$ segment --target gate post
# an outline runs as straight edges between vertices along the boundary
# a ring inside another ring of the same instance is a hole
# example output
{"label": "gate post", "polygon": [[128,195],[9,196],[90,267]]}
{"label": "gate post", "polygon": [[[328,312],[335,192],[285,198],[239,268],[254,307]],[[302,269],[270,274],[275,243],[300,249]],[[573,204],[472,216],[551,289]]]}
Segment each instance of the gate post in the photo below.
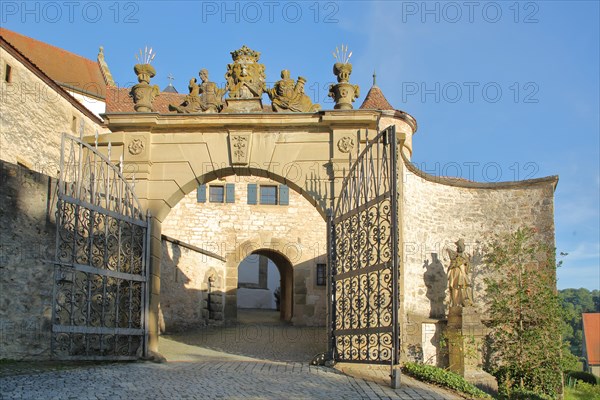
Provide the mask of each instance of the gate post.
{"label": "gate post", "polygon": [[162,256],[162,242],[161,238],[162,228],[162,222],[156,218],[154,218],[151,225],[150,240],[150,254],[148,278],[149,292],[148,327],[148,350],[154,352],[158,352],[159,322],[160,286],[160,267]]}
{"label": "gate post", "polygon": [[326,272],[327,280],[326,294],[327,298],[326,308],[327,318],[327,359],[333,361],[334,359],[334,339],[333,332],[334,326],[333,324],[334,318],[333,314],[335,307],[333,303],[333,296],[332,294],[334,281],[333,280],[333,264],[335,247],[334,243],[333,224],[333,210],[329,207],[326,211],[327,226],[326,224],[327,234],[327,268]]}

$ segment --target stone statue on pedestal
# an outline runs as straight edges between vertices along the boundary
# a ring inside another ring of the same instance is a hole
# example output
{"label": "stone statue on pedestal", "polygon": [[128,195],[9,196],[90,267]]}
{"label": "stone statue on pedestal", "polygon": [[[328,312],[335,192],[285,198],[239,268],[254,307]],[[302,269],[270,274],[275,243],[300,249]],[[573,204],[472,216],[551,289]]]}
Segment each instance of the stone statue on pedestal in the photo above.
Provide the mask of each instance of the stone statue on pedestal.
{"label": "stone statue on pedestal", "polygon": [[446,333],[448,338],[450,370],[462,376],[468,381],[488,393],[497,393],[497,383],[494,377],[482,370],[482,352],[483,342],[486,335],[486,328],[482,322],[479,312],[473,303],[473,297],[471,279],[471,266],[470,257],[465,251],[465,245],[462,238],[455,243],[457,247],[456,251],[448,250],[451,261],[448,271],[448,284],[450,291],[450,303]]}
{"label": "stone statue on pedestal", "polygon": [[468,254],[464,253],[465,247],[463,239],[460,239],[455,243],[458,249],[455,251],[448,249],[448,252],[451,260],[448,272],[448,284],[450,292],[450,307],[460,306],[463,307],[473,305],[472,289],[470,276],[471,272],[470,257]]}

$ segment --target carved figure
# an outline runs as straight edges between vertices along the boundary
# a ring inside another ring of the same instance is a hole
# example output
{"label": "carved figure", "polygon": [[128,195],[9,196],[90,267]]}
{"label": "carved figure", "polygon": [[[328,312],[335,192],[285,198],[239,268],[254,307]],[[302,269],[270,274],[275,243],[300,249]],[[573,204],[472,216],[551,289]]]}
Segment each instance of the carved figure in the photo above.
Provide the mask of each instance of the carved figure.
{"label": "carved figure", "polygon": [[448,271],[448,284],[450,292],[450,306],[457,306],[464,307],[473,305],[471,282],[470,275],[471,271],[470,260],[470,256],[464,252],[465,246],[463,239],[460,239],[455,243],[458,250],[454,251],[448,248],[448,252],[450,257],[450,265]]}
{"label": "carved figure", "polygon": [[179,113],[192,113],[196,112],[217,113],[223,108],[223,103],[222,98],[226,89],[219,89],[216,83],[208,81],[208,72],[206,69],[202,69],[199,73],[202,83],[198,86],[196,78],[191,79],[188,87],[189,89],[189,95],[186,96],[183,103],[179,106],[173,105],[169,105],[169,111],[176,111]]}
{"label": "carved figure", "polygon": [[238,50],[231,52],[232,58],[234,62],[228,65],[225,77],[227,81],[226,89],[229,91],[229,97],[235,99],[243,99],[260,98],[266,89],[266,84],[265,65],[257,63],[260,57],[260,53],[252,50],[245,45]]}
{"label": "carved figure", "polygon": [[136,73],[139,83],[133,86],[131,91],[134,103],[134,108],[136,112],[153,112],[152,105],[154,99],[160,92],[158,85],[150,85],[150,79],[155,76],[156,72],[154,68],[149,64],[136,64],[134,67],[134,72]]}
{"label": "carved figure", "polygon": [[200,107],[203,112],[210,113],[218,113],[223,107],[223,102],[222,98],[225,93],[226,89],[222,89],[218,88],[217,84],[209,81],[208,70],[203,69],[198,73],[202,81],[199,89],[200,97]]}
{"label": "carved figure", "polygon": [[272,102],[273,111],[279,112],[283,111],[306,112],[315,112],[320,110],[320,105],[312,103],[311,99],[304,92],[304,86],[306,82],[306,79],[302,77],[298,77],[298,81],[294,84],[294,80],[290,78],[290,74],[289,70],[281,70],[281,77],[282,79],[275,83],[274,87],[270,89],[267,89],[267,93]]}
{"label": "carved figure", "polygon": [[197,83],[196,78],[192,78],[189,82],[188,89],[189,89],[189,93],[185,98],[182,104],[178,106],[170,104],[168,109],[171,111],[175,111],[179,113],[190,113],[199,112],[201,108],[199,95],[200,87]]}

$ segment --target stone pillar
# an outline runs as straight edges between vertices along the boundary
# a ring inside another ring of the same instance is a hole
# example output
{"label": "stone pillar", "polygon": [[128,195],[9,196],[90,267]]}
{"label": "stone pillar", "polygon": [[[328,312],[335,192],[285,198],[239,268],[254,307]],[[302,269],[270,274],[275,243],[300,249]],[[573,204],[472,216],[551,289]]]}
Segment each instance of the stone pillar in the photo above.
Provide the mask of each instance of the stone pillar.
{"label": "stone pillar", "polygon": [[489,393],[493,393],[497,392],[497,383],[494,377],[482,370],[482,354],[481,350],[486,331],[485,327],[481,321],[480,315],[474,307],[470,306],[463,307],[459,306],[454,306],[449,309],[448,319],[447,336],[448,336],[450,371],[458,374],[462,376],[469,382],[481,389]]}
{"label": "stone pillar", "polygon": [[161,221],[155,218],[151,220],[150,247],[150,267],[148,276],[149,292],[148,327],[148,350],[158,353],[159,319],[160,289],[160,267],[162,256]]}

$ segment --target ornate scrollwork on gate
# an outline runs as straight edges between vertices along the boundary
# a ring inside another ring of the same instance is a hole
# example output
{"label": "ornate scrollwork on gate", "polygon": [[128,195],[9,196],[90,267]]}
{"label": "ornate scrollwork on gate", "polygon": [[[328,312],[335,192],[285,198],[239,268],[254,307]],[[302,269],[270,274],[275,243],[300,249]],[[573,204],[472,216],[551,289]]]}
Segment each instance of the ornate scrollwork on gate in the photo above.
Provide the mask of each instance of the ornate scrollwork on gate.
{"label": "ornate scrollwork on gate", "polygon": [[331,286],[333,300],[331,314],[331,332],[333,356],[337,361],[397,364],[398,358],[398,258],[397,235],[396,148],[395,129],[391,127],[381,132],[369,142],[351,166],[343,185],[336,207],[330,220],[331,254]]}
{"label": "ornate scrollwork on gate", "polygon": [[149,222],[133,192],[133,188],[122,175],[122,171],[110,162],[110,145],[107,158],[96,149],[74,137],[64,135],[61,156],[61,167],[57,195],[57,231],[53,304],[52,349],[54,358],[81,359],[129,359],[144,351],[146,327],[145,310],[148,297],[146,291],[146,276]]}

